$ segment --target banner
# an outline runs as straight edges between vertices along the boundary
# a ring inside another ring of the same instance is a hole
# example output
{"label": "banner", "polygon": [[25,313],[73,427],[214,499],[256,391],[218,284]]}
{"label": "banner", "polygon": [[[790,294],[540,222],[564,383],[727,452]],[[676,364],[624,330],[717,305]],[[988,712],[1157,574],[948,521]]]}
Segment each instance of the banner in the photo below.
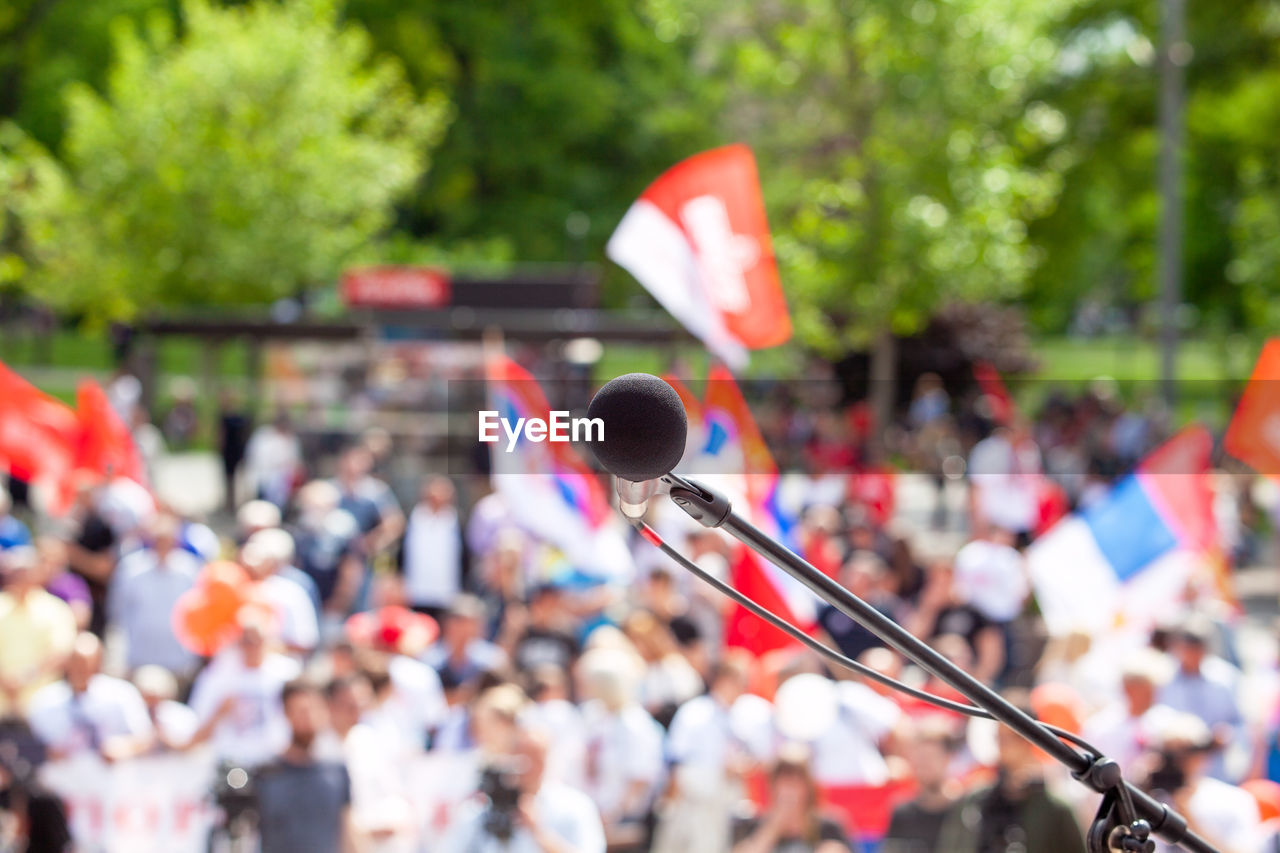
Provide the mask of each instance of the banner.
{"label": "banner", "polygon": [[42,783],[65,802],[71,830],[78,853],[205,853],[209,835],[216,813],[211,794],[216,769],[211,753],[206,752],[148,756],[108,765],[92,754],[47,764],[39,772]]}

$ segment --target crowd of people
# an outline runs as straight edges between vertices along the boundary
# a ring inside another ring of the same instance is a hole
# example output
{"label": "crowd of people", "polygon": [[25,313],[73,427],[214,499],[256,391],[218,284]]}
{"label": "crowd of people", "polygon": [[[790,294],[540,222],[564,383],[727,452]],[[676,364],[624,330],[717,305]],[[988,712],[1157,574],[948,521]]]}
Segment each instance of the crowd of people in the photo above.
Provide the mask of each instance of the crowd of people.
{"label": "crowd of people", "polygon": [[[212,754],[218,768],[208,784],[246,791],[251,829],[265,851],[732,851],[736,853],[1084,851],[1083,832],[1098,801],[1036,749],[1003,727],[945,711],[828,664],[798,644],[775,644],[766,651],[724,641],[733,605],[636,538],[634,578],[601,580],[582,573],[513,521],[500,496],[477,478],[427,477],[407,510],[386,481],[396,454],[356,440],[322,478],[319,464],[288,448],[288,423],[283,418],[253,433],[254,498],[240,504],[226,530],[178,516],[132,480],[77,474],[75,504],[66,518],[44,518],[0,500],[0,814],[25,809],[23,821],[0,822],[0,850],[71,850],[70,816],[41,784],[40,765],[90,758],[112,766],[158,754]],[[1034,424],[995,426],[950,400],[936,380],[925,378],[890,448],[942,482],[969,477],[969,533],[955,550],[921,547],[929,530],[906,531],[895,517],[892,489],[867,487],[889,477],[856,420],[824,413],[766,420],[766,433],[801,449],[795,542],[809,561],[1033,715],[1074,728],[1122,764],[1128,776],[1181,808],[1195,830],[1229,853],[1279,850],[1274,821],[1280,817],[1280,693],[1260,689],[1277,667],[1239,654],[1239,618],[1200,600],[1119,653],[1096,637],[1043,638],[1022,552],[1037,530],[1038,498],[1024,490],[1027,473],[1098,467],[1088,479],[1068,478],[1072,503],[1088,503],[1095,486],[1131,466],[1158,438],[1160,425],[1095,394],[1052,401]],[[198,654],[173,611],[211,566],[237,564],[252,584],[255,604],[235,613],[233,634],[209,655]],[[819,607],[812,632],[850,658],[950,700],[956,690],[921,671],[833,607]],[[655,519],[707,573],[731,578],[740,552],[719,533]],[[1234,544],[1253,540],[1247,489],[1223,495]],[[422,814],[424,777],[442,811]]]}

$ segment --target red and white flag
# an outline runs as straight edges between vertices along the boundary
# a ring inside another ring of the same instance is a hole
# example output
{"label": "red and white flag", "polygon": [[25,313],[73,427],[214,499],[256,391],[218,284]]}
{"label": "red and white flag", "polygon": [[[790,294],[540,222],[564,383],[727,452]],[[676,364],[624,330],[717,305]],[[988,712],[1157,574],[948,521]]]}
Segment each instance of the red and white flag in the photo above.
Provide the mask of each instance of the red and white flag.
{"label": "red and white flag", "polygon": [[791,323],[778,276],[754,155],[746,145],[736,144],[700,153],[674,166],[652,183],[626,213],[607,245],[606,254],[636,278],[685,327],[726,363],[739,368],[747,364],[747,350],[776,346],[791,337]]}

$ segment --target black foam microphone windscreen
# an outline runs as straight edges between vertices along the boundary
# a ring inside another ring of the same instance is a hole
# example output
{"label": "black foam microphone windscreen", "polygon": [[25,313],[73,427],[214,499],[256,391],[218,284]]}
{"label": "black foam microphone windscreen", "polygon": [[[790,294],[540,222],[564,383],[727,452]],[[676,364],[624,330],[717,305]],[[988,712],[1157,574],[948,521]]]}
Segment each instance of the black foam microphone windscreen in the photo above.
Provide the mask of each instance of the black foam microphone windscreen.
{"label": "black foam microphone windscreen", "polygon": [[603,423],[603,439],[590,444],[600,464],[616,477],[635,482],[650,480],[666,475],[678,464],[685,450],[688,425],[686,413],[680,397],[668,383],[651,374],[633,373],[620,376],[603,385],[589,404],[588,417],[601,419]]}

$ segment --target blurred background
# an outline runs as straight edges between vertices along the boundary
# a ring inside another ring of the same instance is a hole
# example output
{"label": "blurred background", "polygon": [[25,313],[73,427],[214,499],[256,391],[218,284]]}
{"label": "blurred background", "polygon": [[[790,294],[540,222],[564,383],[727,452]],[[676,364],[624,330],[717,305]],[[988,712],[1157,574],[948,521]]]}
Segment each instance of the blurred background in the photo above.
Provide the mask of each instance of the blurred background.
{"label": "blurred background", "polygon": [[[762,526],[982,679],[1052,722],[1093,737],[1226,851],[1271,850],[1280,809],[1276,545],[1280,350],[1265,346],[1280,318],[1280,3],[1240,0],[1228,8],[1179,0],[597,0],[435,0],[10,0],[0,5],[0,473],[0,728],[0,850],[130,850],[339,849],[337,829],[293,820],[304,802],[351,806],[353,850],[487,850],[512,831],[526,850],[1075,851],[1094,802],[1008,735],[923,708],[836,668],[688,579],[610,516],[610,487],[584,449],[523,457],[554,486],[515,485],[474,434],[477,407],[581,410],[602,381],[631,370],[664,373],[680,389],[693,424],[686,464],[726,485]],[[730,372],[605,249],[625,213],[658,176],[693,154],[732,142],[753,151],[792,334]],[[650,522],[700,562],[882,673],[952,693],[734,548],[654,509]],[[572,792],[561,809],[533,804],[543,782]]]}

